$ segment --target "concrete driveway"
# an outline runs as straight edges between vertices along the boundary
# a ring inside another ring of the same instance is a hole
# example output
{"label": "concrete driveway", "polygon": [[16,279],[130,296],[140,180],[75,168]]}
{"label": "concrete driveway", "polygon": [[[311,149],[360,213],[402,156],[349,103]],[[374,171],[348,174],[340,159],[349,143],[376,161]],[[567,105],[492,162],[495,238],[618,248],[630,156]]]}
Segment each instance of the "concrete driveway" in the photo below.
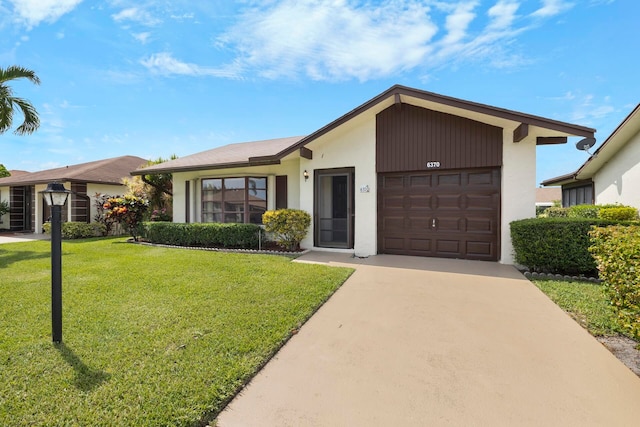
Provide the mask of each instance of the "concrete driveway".
{"label": "concrete driveway", "polygon": [[378,255],[362,261],[342,255],[312,252],[300,258],[301,262],[319,262],[356,267],[356,272],[280,351],[218,417],[218,427],[261,426],[637,426],[640,419],[640,379],[512,267],[493,263]]}
{"label": "concrete driveway", "polygon": [[11,243],[28,241],[37,240],[50,240],[50,235],[45,234],[27,233],[20,233],[4,232],[0,232],[0,244],[7,243]]}

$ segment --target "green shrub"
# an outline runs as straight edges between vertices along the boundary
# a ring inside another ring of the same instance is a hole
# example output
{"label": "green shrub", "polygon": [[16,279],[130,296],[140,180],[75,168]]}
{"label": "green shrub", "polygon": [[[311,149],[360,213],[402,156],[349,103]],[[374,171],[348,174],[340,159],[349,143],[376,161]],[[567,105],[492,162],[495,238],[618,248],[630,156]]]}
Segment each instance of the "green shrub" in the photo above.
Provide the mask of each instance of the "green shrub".
{"label": "green shrub", "polygon": [[[61,226],[62,239],[76,239],[94,237],[103,236],[106,231],[104,224],[98,223],[72,222],[63,222]],[[45,233],[50,234],[51,232],[51,224],[48,223],[43,224],[43,229]]]}
{"label": "green shrub", "polygon": [[635,208],[627,206],[605,206],[601,207],[598,213],[598,218],[607,220],[622,221],[630,221],[638,219],[638,210]]}
{"label": "green shrub", "polygon": [[10,207],[8,201],[4,200],[2,201],[0,201],[0,217],[10,212]]}
{"label": "green shrub", "polygon": [[182,246],[230,248],[255,249],[259,247],[259,235],[261,227],[255,224],[231,224],[209,223],[189,223],[189,224],[154,221],[143,223],[143,235],[146,240],[153,243]]}
{"label": "green shrub", "polygon": [[593,245],[590,249],[596,259],[599,272],[604,284],[605,293],[616,313],[619,325],[635,339],[640,339],[640,226],[613,226],[601,228],[594,228],[590,233]]}
{"label": "green shrub", "polygon": [[267,211],[263,214],[262,219],[265,229],[269,233],[273,233],[275,239],[277,243],[291,250],[299,249],[300,243],[304,238],[310,225],[311,219],[310,215],[306,211],[295,209],[282,209],[273,211]]}
{"label": "green shrub", "polygon": [[596,264],[589,250],[590,242],[588,234],[592,225],[612,223],[596,219],[542,218],[534,218],[515,221],[510,224],[512,241],[515,253],[515,262],[526,267],[532,271],[573,275],[593,275],[597,274]]}
{"label": "green shrub", "polygon": [[568,208],[560,207],[550,207],[544,212],[548,218],[563,218],[567,217],[568,213]]}
{"label": "green shrub", "polygon": [[584,205],[578,205],[572,206],[568,208],[567,217],[572,218],[598,218],[598,212],[601,207],[594,205],[582,204]]}

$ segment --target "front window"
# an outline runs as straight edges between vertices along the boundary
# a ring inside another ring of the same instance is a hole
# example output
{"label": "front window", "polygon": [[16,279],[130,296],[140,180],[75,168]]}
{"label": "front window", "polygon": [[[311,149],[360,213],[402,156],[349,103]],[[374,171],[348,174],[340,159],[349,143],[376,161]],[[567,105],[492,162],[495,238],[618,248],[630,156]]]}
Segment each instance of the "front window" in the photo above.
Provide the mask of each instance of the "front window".
{"label": "front window", "polygon": [[267,210],[267,177],[237,177],[235,178],[223,178],[203,179],[202,184],[202,222],[247,223],[262,224],[262,214]]}

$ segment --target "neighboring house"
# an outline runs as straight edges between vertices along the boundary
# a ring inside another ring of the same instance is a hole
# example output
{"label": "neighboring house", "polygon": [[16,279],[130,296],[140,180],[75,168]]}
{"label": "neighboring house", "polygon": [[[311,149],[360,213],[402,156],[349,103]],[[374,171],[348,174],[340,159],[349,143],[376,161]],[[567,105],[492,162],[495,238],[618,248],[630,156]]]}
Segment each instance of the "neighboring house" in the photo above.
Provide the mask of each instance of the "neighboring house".
{"label": "neighboring house", "polygon": [[554,206],[554,203],[561,201],[562,197],[562,191],[561,187],[551,187],[547,188],[536,188],[536,202],[535,204],[537,208],[546,208]]}
{"label": "neighboring house", "polygon": [[471,102],[401,86],[394,86],[308,136],[233,144],[134,171],[134,175],[152,172],[173,172],[173,213],[175,222],[241,222],[260,223],[264,210],[288,207],[308,211],[313,217],[311,229],[301,246],[318,250],[347,251],[356,255],[395,254],[489,260],[512,263],[512,253],[509,228],[510,221],[535,216],[535,152],[537,144],[565,143],[568,135],[591,137],[595,131],[589,128]]}
{"label": "neighboring house", "polygon": [[576,172],[543,181],[542,186],[562,186],[562,205],[566,207],[581,204],[621,204],[640,208],[640,103],[622,122],[594,153]]}
{"label": "neighboring house", "polygon": [[7,229],[15,231],[33,231],[37,233],[42,232],[42,224],[47,221],[50,215],[49,208],[39,194],[51,182],[59,182],[64,184],[65,188],[72,191],[63,212],[63,221],[91,222],[97,212],[94,205],[94,194],[99,193],[113,195],[122,195],[128,190],[122,183],[122,179],[130,176],[129,172],[146,163],[144,159],[132,156],[124,156],[114,158],[30,173],[20,173],[4,178],[0,178],[0,200],[7,200],[10,204],[10,212],[1,218],[0,229]]}

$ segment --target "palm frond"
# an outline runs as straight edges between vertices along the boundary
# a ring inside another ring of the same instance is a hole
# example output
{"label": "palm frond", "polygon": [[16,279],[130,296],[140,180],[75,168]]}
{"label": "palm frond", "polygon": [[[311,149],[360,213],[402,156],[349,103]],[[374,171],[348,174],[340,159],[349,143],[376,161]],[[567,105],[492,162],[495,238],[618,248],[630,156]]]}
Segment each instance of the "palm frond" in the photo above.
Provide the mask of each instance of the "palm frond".
{"label": "palm frond", "polygon": [[37,130],[40,125],[39,117],[35,108],[29,101],[19,98],[12,98],[13,104],[18,106],[22,112],[24,117],[24,121],[15,131],[16,135],[21,135],[30,134]]}
{"label": "palm frond", "polygon": [[0,83],[21,78],[25,78],[29,80],[36,85],[40,85],[40,80],[33,70],[28,69],[24,67],[17,66],[13,65],[15,66],[10,66],[5,69],[0,68]]}

